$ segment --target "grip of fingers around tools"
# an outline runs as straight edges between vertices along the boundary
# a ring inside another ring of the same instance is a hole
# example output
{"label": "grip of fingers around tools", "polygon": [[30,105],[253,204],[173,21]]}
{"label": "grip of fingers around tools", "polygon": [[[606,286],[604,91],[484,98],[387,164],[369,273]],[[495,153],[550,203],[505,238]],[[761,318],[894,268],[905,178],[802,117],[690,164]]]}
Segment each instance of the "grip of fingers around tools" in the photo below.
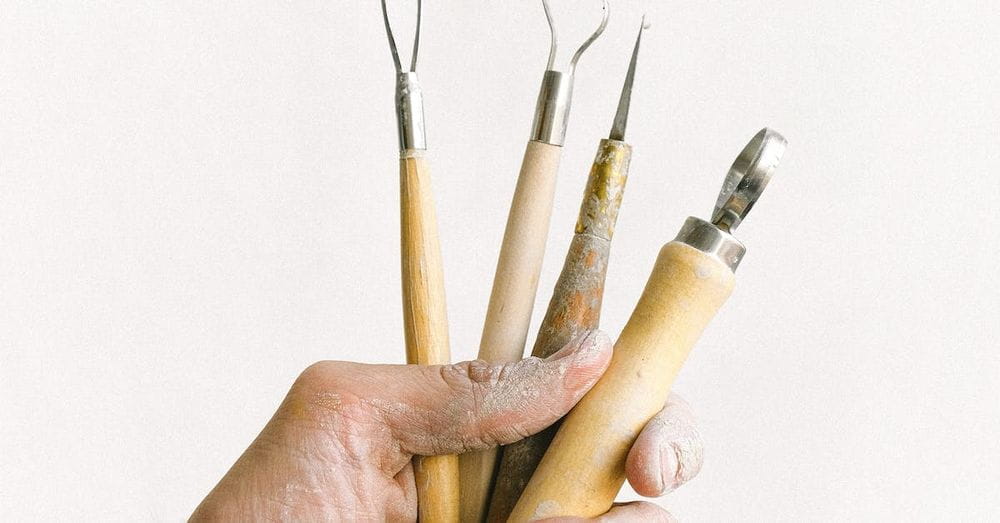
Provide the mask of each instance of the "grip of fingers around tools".
{"label": "grip of fingers around tools", "polygon": [[628,451],[645,424],[662,408],[675,378],[691,349],[705,327],[730,294],[734,283],[734,275],[727,265],[718,259],[679,242],[671,242],[662,249],[642,296],[616,344],[611,364],[600,380],[567,416],[513,511],[510,521],[519,522],[558,516],[598,517],[609,509],[625,479],[625,463]]}

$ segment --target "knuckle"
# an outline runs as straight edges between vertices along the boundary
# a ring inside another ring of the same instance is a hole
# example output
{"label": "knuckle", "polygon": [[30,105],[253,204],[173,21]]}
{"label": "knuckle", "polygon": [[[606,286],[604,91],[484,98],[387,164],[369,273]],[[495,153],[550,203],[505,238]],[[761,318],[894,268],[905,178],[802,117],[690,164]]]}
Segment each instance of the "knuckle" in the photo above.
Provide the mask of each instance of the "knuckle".
{"label": "knuckle", "polygon": [[296,384],[311,385],[325,384],[330,382],[336,375],[337,362],[326,360],[322,360],[314,363],[305,368],[299,375],[296,380]]}
{"label": "knuckle", "polygon": [[502,373],[503,365],[494,365],[480,359],[458,364],[463,375],[470,382],[477,385],[495,385],[499,380]]}

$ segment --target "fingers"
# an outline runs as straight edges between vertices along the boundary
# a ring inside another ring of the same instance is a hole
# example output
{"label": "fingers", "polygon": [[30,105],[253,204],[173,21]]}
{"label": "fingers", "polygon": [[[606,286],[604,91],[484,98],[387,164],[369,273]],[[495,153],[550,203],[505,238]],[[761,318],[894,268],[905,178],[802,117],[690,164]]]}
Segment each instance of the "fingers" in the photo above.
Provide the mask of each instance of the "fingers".
{"label": "fingers", "polygon": [[639,521],[646,523],[673,523],[677,521],[669,512],[655,504],[648,502],[641,501],[614,505],[609,512],[593,520],[579,517],[562,517],[545,519],[536,523],[586,523],[592,521],[599,523],[629,523]]}
{"label": "fingers", "polygon": [[641,521],[649,523],[676,523],[677,521],[671,514],[661,507],[653,503],[642,501],[616,505],[608,512],[596,520],[601,523],[623,523]]}
{"label": "fingers", "polygon": [[691,479],[700,471],[703,461],[703,447],[701,438],[696,426],[694,416],[688,404],[675,395],[671,395],[663,409],[645,427],[631,448],[626,461],[626,474],[630,484],[640,495],[650,497],[659,496],[670,492]]}
{"label": "fingers", "polygon": [[508,364],[491,365],[479,360],[440,367],[415,367],[422,371],[421,379],[413,381],[406,397],[423,399],[424,406],[409,417],[389,416],[390,424],[405,450],[420,455],[461,453],[513,442],[540,431],[567,413],[601,376],[609,363],[612,351],[610,339],[598,330],[574,341],[547,359],[531,358]]}
{"label": "fingers", "polygon": [[602,374],[610,361],[612,349],[610,340],[602,333],[595,331],[574,341],[547,359],[531,358],[508,364],[488,364],[480,360],[441,366],[393,365],[369,365],[340,362],[323,362],[313,365],[302,374],[293,389],[295,398],[306,397],[313,408],[283,410],[315,413],[337,421],[324,423],[341,431],[356,431],[369,438],[374,434],[392,436],[400,453],[423,455],[453,454],[510,443],[541,430],[567,413]]}

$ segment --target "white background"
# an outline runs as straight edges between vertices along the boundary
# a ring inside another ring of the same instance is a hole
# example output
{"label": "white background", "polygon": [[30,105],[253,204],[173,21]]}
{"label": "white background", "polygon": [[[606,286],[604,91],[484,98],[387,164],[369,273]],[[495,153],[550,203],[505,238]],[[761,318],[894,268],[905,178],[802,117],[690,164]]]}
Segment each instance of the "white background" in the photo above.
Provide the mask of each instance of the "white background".
{"label": "white background", "polygon": [[[398,256],[398,190],[392,66],[377,2],[2,2],[0,12],[0,516],[6,520],[176,520],[186,517],[262,427],[299,371],[317,359],[402,362]],[[682,2],[616,1],[607,32],[582,59],[531,339],[561,265],[590,161],[610,124],[640,15],[647,9],[652,23],[641,53],[628,135],[636,150],[609,271],[603,326],[614,338],[632,310],[660,244],[672,238],[687,215],[708,216],[725,171],[745,141],[766,124],[784,133],[791,145],[771,185],[738,235],[749,247],[734,294],[703,337],[675,386],[697,409],[708,450],[702,475],[662,501],[683,521],[981,520],[1000,516],[1000,356],[1000,281],[996,274],[1000,194],[997,7],[990,2]],[[423,81],[455,359],[475,356],[502,231],[547,54],[548,32],[539,1],[426,2],[419,69]],[[600,16],[596,1],[556,4],[563,63]],[[409,41],[406,15],[400,15],[401,43]],[[413,3],[396,1],[389,6],[401,14]]]}

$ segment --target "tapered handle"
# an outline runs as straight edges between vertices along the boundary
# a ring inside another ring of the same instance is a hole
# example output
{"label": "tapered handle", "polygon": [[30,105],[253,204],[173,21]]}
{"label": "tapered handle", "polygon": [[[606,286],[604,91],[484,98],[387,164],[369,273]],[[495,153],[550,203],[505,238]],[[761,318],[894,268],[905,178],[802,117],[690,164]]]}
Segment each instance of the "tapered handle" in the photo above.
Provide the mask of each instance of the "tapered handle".
{"label": "tapered handle", "polygon": [[[627,179],[631,155],[631,147],[623,141],[605,139],[601,141],[589,174],[572,240],[562,268],[532,350],[532,356],[544,358],[550,356],[578,336],[598,327],[601,310],[611,242]],[[487,521],[501,523],[507,520],[524,488],[559,428],[558,422],[540,432],[504,447],[491,497]]]}
{"label": "tapered handle", "polygon": [[[431,189],[428,165],[423,151],[405,150],[400,156],[400,200],[403,315],[407,363],[427,365],[450,363],[449,342],[442,263],[435,212]],[[423,522],[458,522],[459,516],[458,456],[416,457],[414,470],[418,497],[419,519]]]}
{"label": "tapered handle", "polygon": [[526,149],[510,209],[500,252],[479,350],[479,357],[491,362],[512,362],[522,359],[548,234],[558,169],[562,147],[530,140]]}
{"label": "tapered handle", "polygon": [[599,381],[567,416],[513,511],[510,521],[521,522],[556,516],[596,517],[609,510],[625,478],[624,466],[628,451],[645,424],[663,407],[674,379],[700,334],[730,294],[734,283],[734,273],[719,259],[680,242],[667,243],[661,251],[646,287],[632,315],[616,343],[611,365]]}
{"label": "tapered handle", "polygon": [[[488,362],[513,362],[522,358],[548,233],[555,188],[555,183],[562,147],[536,141],[528,141],[510,210],[495,275],[478,356]],[[497,448],[461,455],[461,521],[475,523],[485,519],[497,458]]]}

